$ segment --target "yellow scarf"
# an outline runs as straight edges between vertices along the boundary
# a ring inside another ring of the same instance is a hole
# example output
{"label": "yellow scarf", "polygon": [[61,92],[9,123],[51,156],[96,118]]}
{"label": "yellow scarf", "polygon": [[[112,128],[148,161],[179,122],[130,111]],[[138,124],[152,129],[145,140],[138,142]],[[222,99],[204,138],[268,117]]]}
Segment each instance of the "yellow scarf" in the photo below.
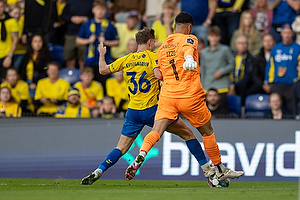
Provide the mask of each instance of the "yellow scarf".
{"label": "yellow scarf", "polygon": [[[107,19],[103,19],[101,23],[101,31],[100,36],[103,36],[104,38],[104,35],[109,24],[109,21]],[[88,54],[87,58],[91,58],[95,57],[95,45],[93,44],[89,44],[88,50]],[[96,33],[96,24],[93,22],[91,23],[89,28],[91,33],[93,34],[91,35],[95,35]]]}
{"label": "yellow scarf", "polygon": [[27,79],[33,80],[31,79],[33,79],[34,65],[35,60],[36,62],[37,55],[35,55],[31,58],[33,59],[30,59],[26,67],[26,75]]}

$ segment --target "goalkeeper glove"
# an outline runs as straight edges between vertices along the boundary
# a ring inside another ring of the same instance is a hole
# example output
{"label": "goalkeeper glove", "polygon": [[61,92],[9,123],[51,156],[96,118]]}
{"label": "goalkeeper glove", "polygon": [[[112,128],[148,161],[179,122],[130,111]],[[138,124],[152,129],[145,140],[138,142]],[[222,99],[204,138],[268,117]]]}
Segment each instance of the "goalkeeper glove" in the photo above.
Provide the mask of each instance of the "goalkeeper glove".
{"label": "goalkeeper glove", "polygon": [[185,57],[185,61],[183,65],[184,70],[194,71],[197,67],[197,62],[195,61],[194,60],[192,56],[189,55]]}

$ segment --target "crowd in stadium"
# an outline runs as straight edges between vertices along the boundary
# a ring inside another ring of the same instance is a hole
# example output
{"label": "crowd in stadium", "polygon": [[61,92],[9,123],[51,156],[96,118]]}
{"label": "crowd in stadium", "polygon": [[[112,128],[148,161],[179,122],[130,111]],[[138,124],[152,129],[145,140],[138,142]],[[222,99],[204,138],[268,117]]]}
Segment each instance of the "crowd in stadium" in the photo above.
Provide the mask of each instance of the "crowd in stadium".
{"label": "crowd in stadium", "polygon": [[[258,99],[267,98],[267,109],[263,112],[265,118],[278,119],[290,118],[295,119],[300,113],[300,6],[299,0],[173,0],[11,0],[0,0],[0,80],[1,84],[0,97],[0,117],[11,117],[32,116],[77,118],[123,118],[126,112],[129,99],[123,73],[119,72],[111,75],[100,75],[98,70],[99,54],[97,48],[101,41],[106,47],[105,61],[108,65],[120,57],[137,50],[135,36],[136,32],[146,26],[155,30],[156,38],[156,51],[162,43],[174,30],[174,17],[181,11],[190,13],[194,19],[192,32],[198,39],[198,50],[201,73],[201,83],[207,94],[207,104],[214,117],[242,117],[245,111],[233,111],[235,106],[246,109],[253,96],[259,94]],[[233,106],[232,96],[238,97],[238,103]],[[78,75],[72,82],[68,77]]]}

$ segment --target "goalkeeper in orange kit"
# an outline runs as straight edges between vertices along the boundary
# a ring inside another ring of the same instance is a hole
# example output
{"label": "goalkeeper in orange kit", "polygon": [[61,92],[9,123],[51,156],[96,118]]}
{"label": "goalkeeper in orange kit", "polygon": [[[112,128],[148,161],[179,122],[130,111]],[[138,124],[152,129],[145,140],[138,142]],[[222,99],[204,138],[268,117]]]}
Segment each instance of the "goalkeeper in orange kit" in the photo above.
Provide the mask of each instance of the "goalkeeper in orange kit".
{"label": "goalkeeper in orange kit", "polygon": [[206,105],[205,98],[205,93],[200,82],[199,68],[198,65],[197,38],[189,33],[192,31],[193,20],[189,13],[181,12],[175,17],[175,33],[168,36],[158,50],[158,65],[160,69],[163,82],[160,94],[154,125],[151,132],[147,134],[141,147],[140,152],[133,163],[126,170],[125,179],[130,180],[134,177],[137,170],[142,164],[147,153],[161,137],[168,125],[174,121],[180,112],[203,136],[203,141],[206,152],[214,164],[218,180],[222,181],[228,178],[237,178],[243,175],[244,171],[235,171],[224,166],[221,161],[220,151],[216,142],[214,132],[210,122],[211,114]]}

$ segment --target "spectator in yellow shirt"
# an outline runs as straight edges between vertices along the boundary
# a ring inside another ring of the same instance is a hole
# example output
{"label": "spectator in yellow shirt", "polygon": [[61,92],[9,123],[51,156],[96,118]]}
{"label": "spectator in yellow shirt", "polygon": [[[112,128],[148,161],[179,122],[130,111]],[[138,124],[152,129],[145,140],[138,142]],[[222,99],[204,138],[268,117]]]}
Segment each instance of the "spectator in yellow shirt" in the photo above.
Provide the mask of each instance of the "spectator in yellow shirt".
{"label": "spectator in yellow shirt", "polygon": [[89,67],[84,67],[81,72],[80,79],[82,80],[74,84],[74,88],[78,89],[80,93],[80,101],[83,106],[85,106],[90,109],[92,117],[96,118],[99,114],[99,110],[101,106],[104,94],[102,85],[98,82],[93,80],[94,76],[94,73],[93,68]]}
{"label": "spectator in yellow shirt", "polygon": [[68,102],[61,104],[56,112],[55,117],[58,118],[90,118],[90,113],[89,109],[84,106],[81,105],[79,100],[80,96],[79,90],[77,88],[73,88],[69,90],[68,95]]}
{"label": "spectator in yellow shirt", "polygon": [[12,98],[10,89],[7,87],[2,87],[0,91],[0,116],[3,117],[20,117],[22,112],[21,108],[19,106],[16,102],[14,102],[13,98]]}
{"label": "spectator in yellow shirt", "polygon": [[1,80],[0,81],[4,81],[6,73],[6,69],[12,65],[12,58],[18,42],[18,25],[15,19],[11,18],[5,11],[6,7],[6,1],[4,0],[0,0],[0,52],[0,76]]}
{"label": "spectator in yellow shirt", "polygon": [[35,102],[35,106],[37,111],[38,116],[45,116],[52,117],[53,115],[61,104],[67,101],[68,97],[68,93],[70,86],[70,84],[66,81],[60,78],[59,77],[59,64],[56,62],[50,62],[48,65],[47,69],[47,73],[48,77],[40,80],[38,81],[36,90],[34,98]]}
{"label": "spectator in yellow shirt", "polygon": [[19,79],[18,71],[14,68],[8,68],[7,71],[6,77],[6,81],[1,84],[1,87],[7,87],[11,90],[11,94],[16,103],[20,104],[19,105],[22,109],[22,116],[30,116],[33,114],[34,110],[34,106],[32,102],[31,98],[29,94],[29,89],[28,84],[24,81]]}

